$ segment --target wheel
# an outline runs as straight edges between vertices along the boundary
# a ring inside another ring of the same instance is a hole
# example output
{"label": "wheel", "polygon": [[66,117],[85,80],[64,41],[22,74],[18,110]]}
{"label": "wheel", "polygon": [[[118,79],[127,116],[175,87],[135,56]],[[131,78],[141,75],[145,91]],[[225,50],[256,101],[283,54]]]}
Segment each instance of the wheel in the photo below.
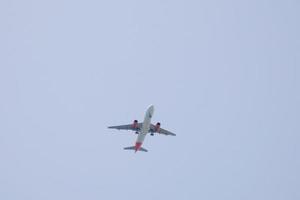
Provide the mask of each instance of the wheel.
{"label": "wheel", "polygon": [[154,136],[154,133],[149,134],[152,136]]}

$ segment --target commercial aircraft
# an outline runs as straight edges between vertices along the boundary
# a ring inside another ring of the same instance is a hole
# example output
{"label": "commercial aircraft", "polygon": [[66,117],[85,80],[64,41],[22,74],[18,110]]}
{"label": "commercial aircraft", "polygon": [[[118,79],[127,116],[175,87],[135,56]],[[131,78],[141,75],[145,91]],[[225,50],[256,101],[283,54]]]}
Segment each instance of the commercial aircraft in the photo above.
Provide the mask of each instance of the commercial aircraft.
{"label": "commercial aircraft", "polygon": [[138,135],[136,141],[135,146],[125,147],[124,150],[134,150],[135,152],[140,151],[147,152],[148,150],[142,147],[143,142],[145,138],[148,133],[152,136],[156,133],[166,135],[176,136],[176,134],[161,128],[160,125],[159,121],[156,125],[151,124],[151,118],[153,117],[154,111],[154,106],[152,105],[150,106],[149,106],[145,114],[145,115],[143,123],[139,123],[138,120],[134,120],[132,124],[123,125],[117,126],[112,126],[108,127],[108,128],[120,130],[129,130],[136,131],[134,132]]}

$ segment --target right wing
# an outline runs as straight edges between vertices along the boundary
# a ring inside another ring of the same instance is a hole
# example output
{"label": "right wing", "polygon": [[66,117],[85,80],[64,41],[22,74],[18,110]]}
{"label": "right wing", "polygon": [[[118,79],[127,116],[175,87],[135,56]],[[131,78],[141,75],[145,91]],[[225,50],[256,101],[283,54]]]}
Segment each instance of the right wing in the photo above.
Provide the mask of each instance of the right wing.
{"label": "right wing", "polygon": [[129,130],[136,131],[140,131],[142,126],[142,123],[138,123],[136,127],[134,126],[133,125],[133,124],[122,125],[116,126],[112,126],[108,127],[108,128],[120,130]]}
{"label": "right wing", "polygon": [[[167,135],[175,136],[177,135],[169,131],[162,128],[159,128],[159,131],[157,133],[165,135],[169,136]],[[149,131],[153,133],[157,131],[155,131],[156,127],[155,129],[156,126],[152,124],[150,126],[150,130]]]}

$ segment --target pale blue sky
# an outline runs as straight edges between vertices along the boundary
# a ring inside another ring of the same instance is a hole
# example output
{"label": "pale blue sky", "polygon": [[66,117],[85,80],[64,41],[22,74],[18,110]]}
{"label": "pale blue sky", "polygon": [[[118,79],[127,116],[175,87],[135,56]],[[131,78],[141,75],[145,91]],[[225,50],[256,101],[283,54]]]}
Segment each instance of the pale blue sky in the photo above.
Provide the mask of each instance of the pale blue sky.
{"label": "pale blue sky", "polygon": [[[300,137],[300,80],[300,38],[299,15],[300,5],[298,0],[200,1],[90,1],[55,0],[49,1],[27,0],[3,0],[0,6],[0,200],[124,199],[163,200],[203,199],[208,200],[300,200],[300,149],[299,145]],[[146,107],[151,104],[155,104],[154,123],[160,121],[162,126],[176,133],[176,137],[155,136],[146,138],[144,145],[150,152],[134,154],[130,151],[123,151],[123,147],[133,145],[136,136],[130,132],[120,132],[107,129],[106,126],[130,123],[135,119],[142,120]]]}

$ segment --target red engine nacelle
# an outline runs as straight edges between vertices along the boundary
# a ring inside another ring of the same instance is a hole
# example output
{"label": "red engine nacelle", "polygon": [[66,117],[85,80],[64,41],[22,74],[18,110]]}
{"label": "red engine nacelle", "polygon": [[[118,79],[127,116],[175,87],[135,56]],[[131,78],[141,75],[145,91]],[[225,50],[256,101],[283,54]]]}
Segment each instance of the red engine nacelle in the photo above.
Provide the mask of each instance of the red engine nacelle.
{"label": "red engine nacelle", "polygon": [[132,126],[133,129],[137,129],[138,127],[138,120],[134,120]]}
{"label": "red engine nacelle", "polygon": [[156,122],[155,128],[155,132],[159,133],[160,131],[160,127],[161,125],[159,121],[157,124]]}

